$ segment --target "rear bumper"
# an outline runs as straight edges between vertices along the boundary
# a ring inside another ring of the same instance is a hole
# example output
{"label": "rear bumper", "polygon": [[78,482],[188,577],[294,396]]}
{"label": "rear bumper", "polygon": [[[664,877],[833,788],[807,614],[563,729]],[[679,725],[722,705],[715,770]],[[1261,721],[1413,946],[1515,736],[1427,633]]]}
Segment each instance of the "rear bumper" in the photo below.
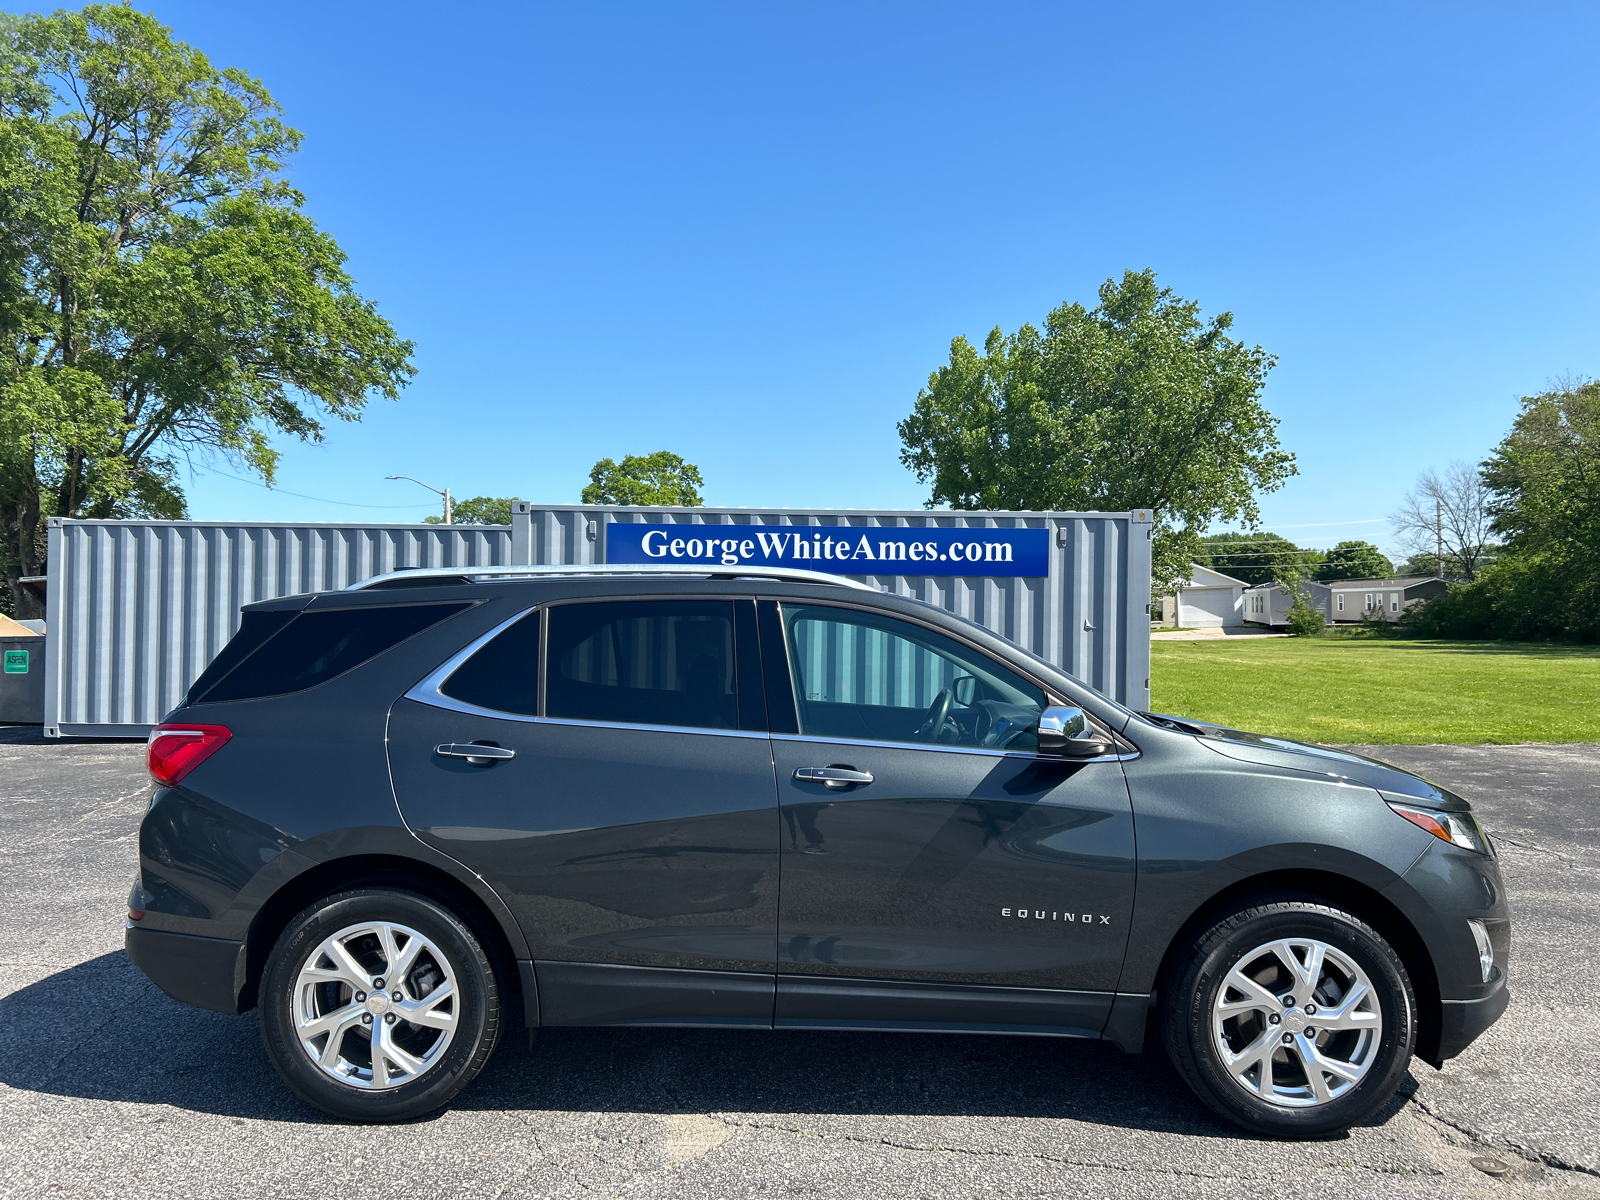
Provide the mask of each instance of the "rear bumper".
{"label": "rear bumper", "polygon": [[243,942],[148,929],[129,924],[125,940],[126,951],[136,965],[169,996],[184,1003],[219,1012],[237,1014]]}
{"label": "rear bumper", "polygon": [[1505,1012],[1509,1002],[1509,989],[1503,986],[1489,996],[1475,1000],[1443,1000],[1442,1005],[1440,1040],[1437,1065],[1460,1054]]}

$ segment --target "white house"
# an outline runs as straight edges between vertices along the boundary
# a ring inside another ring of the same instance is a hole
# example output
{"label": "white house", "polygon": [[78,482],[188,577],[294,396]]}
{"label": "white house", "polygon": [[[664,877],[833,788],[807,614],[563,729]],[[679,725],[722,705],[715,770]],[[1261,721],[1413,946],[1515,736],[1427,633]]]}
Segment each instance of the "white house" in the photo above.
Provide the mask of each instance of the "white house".
{"label": "white house", "polygon": [[[1294,597],[1289,589],[1278,583],[1267,583],[1246,588],[1242,600],[1244,619],[1247,624],[1275,627],[1286,626]],[[1325,625],[1332,622],[1333,606],[1333,590],[1326,584],[1306,580],[1300,585],[1310,606],[1323,615]]]}

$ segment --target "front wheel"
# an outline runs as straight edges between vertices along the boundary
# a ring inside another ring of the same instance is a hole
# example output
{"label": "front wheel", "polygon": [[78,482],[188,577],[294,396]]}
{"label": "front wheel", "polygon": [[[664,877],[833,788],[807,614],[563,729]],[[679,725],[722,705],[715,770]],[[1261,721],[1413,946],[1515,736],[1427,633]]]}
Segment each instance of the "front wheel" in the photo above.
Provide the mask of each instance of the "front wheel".
{"label": "front wheel", "polygon": [[1407,1068],[1416,1037],[1416,1002],[1405,968],[1389,944],[1365,922],[1340,908],[1312,900],[1285,899],[1259,902],[1224,919],[1200,936],[1174,974],[1166,1015],[1165,1040],[1175,1066],[1200,1098],[1219,1114],[1253,1132],[1282,1137],[1320,1137],[1337,1133],[1371,1116],[1392,1097]]}
{"label": "front wheel", "polygon": [[462,922],[436,902],[413,892],[375,888],[347,891],[316,902],[290,922],[268,958],[260,988],[260,1027],[266,1051],[286,1084],[304,1100],[336,1116],[360,1122],[398,1121],[425,1114],[444,1105],[482,1069],[495,1045],[501,1020],[495,973],[477,940]]}

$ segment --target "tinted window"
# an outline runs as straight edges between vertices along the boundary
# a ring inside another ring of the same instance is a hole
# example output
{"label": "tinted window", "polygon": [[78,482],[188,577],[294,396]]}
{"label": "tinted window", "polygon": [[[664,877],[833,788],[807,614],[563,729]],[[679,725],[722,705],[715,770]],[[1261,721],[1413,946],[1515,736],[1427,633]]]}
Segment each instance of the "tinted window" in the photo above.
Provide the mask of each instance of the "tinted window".
{"label": "tinted window", "polygon": [[737,728],[733,623],[733,604],[726,601],[650,601],[560,605],[549,610],[546,716],[629,723],[728,729]]}
{"label": "tinted window", "polygon": [[439,689],[442,694],[473,705],[502,712],[529,715],[537,715],[537,698],[540,614],[532,613],[498,635],[479,650],[449,677]]}
{"label": "tinted window", "polygon": [[296,608],[272,611],[248,611],[242,614],[240,628],[190,687],[186,700],[188,704],[195,703],[264,643],[298,615]]}
{"label": "tinted window", "polygon": [[465,603],[416,605],[302,612],[196,699],[208,702],[239,700],[286,694],[313,687],[358,666],[413,635],[468,607]]}
{"label": "tinted window", "polygon": [[783,605],[801,734],[814,736],[1018,749],[1036,748],[1036,722],[1046,703],[1043,690],[966,645],[916,625],[875,614],[826,606],[795,606]]}

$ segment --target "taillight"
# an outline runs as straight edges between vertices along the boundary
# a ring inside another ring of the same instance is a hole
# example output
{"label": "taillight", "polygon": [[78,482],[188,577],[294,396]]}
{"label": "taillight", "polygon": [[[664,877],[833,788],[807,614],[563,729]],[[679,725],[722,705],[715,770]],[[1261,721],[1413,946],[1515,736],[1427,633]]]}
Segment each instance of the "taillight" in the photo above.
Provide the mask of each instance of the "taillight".
{"label": "taillight", "polygon": [[147,767],[154,780],[163,786],[174,786],[196,767],[223,746],[231,737],[231,731],[224,726],[192,724],[163,724],[153,730],[149,736],[147,748]]}

